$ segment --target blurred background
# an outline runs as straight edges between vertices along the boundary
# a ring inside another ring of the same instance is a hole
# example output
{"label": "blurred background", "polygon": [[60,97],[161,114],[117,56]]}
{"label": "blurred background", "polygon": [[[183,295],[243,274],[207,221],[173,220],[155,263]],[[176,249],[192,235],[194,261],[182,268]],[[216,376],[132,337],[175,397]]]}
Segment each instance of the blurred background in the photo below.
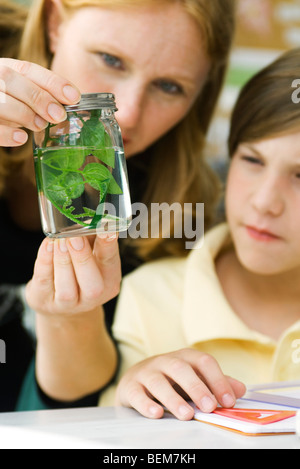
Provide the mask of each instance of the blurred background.
{"label": "blurred background", "polygon": [[227,155],[226,143],[228,134],[230,113],[240,88],[252,75],[275,59],[286,50],[300,46],[300,0],[238,0],[238,15],[236,36],[225,87],[221,97],[216,115],[209,134],[208,155],[217,160],[222,159]]}

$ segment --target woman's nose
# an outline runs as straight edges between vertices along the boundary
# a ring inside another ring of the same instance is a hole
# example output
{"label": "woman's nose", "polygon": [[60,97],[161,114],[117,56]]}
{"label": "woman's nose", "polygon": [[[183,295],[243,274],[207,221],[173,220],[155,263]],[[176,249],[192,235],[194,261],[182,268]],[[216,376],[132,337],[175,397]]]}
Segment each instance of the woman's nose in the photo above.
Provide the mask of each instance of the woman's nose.
{"label": "woman's nose", "polygon": [[132,130],[136,128],[140,123],[142,119],[142,116],[145,111],[145,100],[144,93],[131,88],[124,88],[116,93],[116,103],[118,110],[116,116],[118,122],[122,130]]}

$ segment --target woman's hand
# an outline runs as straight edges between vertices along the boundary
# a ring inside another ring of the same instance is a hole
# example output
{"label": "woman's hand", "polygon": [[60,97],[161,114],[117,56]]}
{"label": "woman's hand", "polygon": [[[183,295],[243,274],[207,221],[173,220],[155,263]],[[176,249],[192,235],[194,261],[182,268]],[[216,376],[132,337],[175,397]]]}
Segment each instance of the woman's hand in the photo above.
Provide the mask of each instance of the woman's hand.
{"label": "woman's hand", "polygon": [[246,390],[245,386],[240,382],[224,375],[215,359],[210,355],[191,349],[184,349],[178,351],[152,357],[137,364],[127,371],[120,381],[117,389],[116,400],[116,405],[134,408],[144,416],[150,418],[161,418],[164,413],[164,407],[180,420],[189,420],[193,418],[194,410],[186,401],[190,400],[201,410],[208,413],[214,411],[218,403],[224,407],[233,407],[237,398],[242,397]]}
{"label": "woman's hand", "polygon": [[51,240],[46,238],[41,245],[36,260],[33,277],[26,287],[26,297],[29,305],[37,312],[36,323],[37,348],[36,353],[36,376],[40,386],[46,394],[55,399],[66,401],[76,400],[107,385],[116,370],[117,356],[114,344],[106,329],[103,304],[118,294],[121,280],[121,271],[117,237],[102,239],[98,237],[79,237],[67,239]]}
{"label": "woman's hand", "polygon": [[29,62],[6,58],[0,58],[0,146],[18,146],[24,144],[28,138],[28,134],[21,128],[25,128],[34,131],[38,131],[46,127],[48,122],[53,123],[58,123],[66,119],[66,113],[62,104],[74,104],[78,102],[80,98],[80,93],[72,83],[41,66]]}
{"label": "woman's hand", "polygon": [[30,307],[39,313],[50,316],[59,315],[68,317],[91,311],[115,297],[119,292],[121,277],[121,269],[117,236],[101,238],[97,236],[90,239],[86,237],[52,240],[47,237],[42,243],[39,250],[35,265],[33,277],[26,287],[26,298]]}

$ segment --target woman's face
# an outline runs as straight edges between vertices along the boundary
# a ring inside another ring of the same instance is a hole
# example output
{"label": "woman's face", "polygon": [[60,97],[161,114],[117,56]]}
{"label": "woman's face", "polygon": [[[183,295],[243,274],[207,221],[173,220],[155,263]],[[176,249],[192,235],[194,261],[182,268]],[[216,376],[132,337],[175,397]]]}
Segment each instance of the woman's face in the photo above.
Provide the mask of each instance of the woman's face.
{"label": "woman's face", "polygon": [[264,275],[274,275],[289,272],[300,273],[300,244],[299,240],[300,226],[300,132],[282,136],[248,144],[240,144],[232,160],[227,183],[226,196],[226,205],[227,217],[238,257],[241,263],[248,270]]}
{"label": "woman's face", "polygon": [[52,70],[70,80],[84,93],[91,92],[110,92],[115,94],[118,111],[116,117],[121,128],[126,156],[128,157],[143,151],[178,123],[188,112],[201,91],[209,71],[210,64],[205,55],[200,32],[193,20],[178,4],[121,9],[108,9],[97,7],[86,7],[76,11],[68,20],[60,23],[55,20],[49,21],[49,29],[50,43],[54,57],[51,67]]}

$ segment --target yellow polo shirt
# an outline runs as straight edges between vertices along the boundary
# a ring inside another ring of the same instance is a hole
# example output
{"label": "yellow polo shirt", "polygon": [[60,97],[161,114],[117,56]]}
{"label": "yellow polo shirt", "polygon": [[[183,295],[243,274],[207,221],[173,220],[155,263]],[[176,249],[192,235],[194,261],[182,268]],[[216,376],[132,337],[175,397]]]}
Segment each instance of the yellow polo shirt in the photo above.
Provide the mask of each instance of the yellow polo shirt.
{"label": "yellow polo shirt", "polygon": [[[240,380],[246,384],[253,384],[272,381],[294,380],[300,378],[300,320],[282,334],[278,341],[251,329],[234,313],[224,294],[216,274],[214,260],[223,248],[231,243],[227,224],[223,223],[205,235],[204,242],[199,249],[193,249],[186,259],[165,259],[146,264],[135,271],[124,279],[118,303],[113,330],[114,336],[118,342],[121,358],[120,371],[116,383],[129,367],[148,357],[188,347],[208,353],[214,356],[220,365],[224,373]],[[115,386],[111,385],[102,395],[99,405],[114,405]]]}

